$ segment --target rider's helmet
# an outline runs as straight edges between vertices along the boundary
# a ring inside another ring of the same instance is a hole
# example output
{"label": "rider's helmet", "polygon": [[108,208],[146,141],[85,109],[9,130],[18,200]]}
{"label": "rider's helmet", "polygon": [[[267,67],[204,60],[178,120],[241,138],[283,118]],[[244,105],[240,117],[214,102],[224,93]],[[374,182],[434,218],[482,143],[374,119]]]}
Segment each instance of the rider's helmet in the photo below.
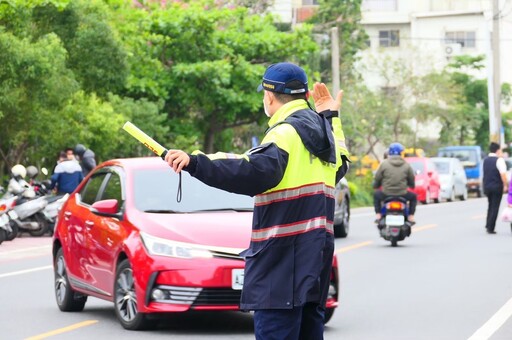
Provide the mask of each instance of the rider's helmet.
{"label": "rider's helmet", "polygon": [[393,143],[391,143],[389,147],[389,153],[388,151],[389,156],[396,155],[401,155],[401,154],[405,149],[403,145],[399,143],[395,142]]}
{"label": "rider's helmet", "polygon": [[32,179],[33,179],[38,175],[39,171],[36,166],[30,165],[32,166],[28,166],[26,169],[27,176]]}
{"label": "rider's helmet", "polygon": [[81,159],[86,150],[85,146],[81,144],[77,144],[74,149],[74,153],[80,157]]}
{"label": "rider's helmet", "polygon": [[11,168],[11,172],[14,177],[25,178],[27,173],[27,172],[26,168],[22,165],[20,164],[16,164]]}

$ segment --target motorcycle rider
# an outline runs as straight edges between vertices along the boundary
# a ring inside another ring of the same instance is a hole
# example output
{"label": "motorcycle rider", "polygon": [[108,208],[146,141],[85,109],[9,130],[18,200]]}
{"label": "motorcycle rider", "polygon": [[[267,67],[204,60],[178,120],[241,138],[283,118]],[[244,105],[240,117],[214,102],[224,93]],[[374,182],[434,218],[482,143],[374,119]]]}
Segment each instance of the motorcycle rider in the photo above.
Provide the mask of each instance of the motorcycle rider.
{"label": "motorcycle rider", "polygon": [[407,190],[415,187],[415,176],[412,167],[403,159],[402,154],[405,148],[402,144],[396,142],[389,145],[388,156],[380,165],[375,175],[373,186],[376,190],[374,192],[374,205],[376,216],[375,222],[378,224],[382,217],[380,212],[381,210],[381,203],[387,196],[397,196],[405,198],[409,203],[409,212],[408,221],[414,224],[414,215],[417,202],[417,195]]}
{"label": "motorcycle rider", "polygon": [[56,166],[54,174],[51,177],[51,182],[50,189],[57,188],[57,196],[61,196],[63,195],[72,193],[76,188],[80,184],[84,177],[83,173],[78,161],[67,158],[66,154],[63,150],[60,155],[64,159]]}

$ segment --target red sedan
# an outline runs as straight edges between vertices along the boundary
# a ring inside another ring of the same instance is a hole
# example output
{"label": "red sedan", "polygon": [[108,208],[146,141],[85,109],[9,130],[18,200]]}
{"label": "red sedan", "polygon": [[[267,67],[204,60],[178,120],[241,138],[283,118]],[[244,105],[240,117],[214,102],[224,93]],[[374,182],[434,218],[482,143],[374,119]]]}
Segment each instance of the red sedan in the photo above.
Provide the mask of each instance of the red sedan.
{"label": "red sedan", "polygon": [[[181,187],[178,177],[162,159],[156,157],[112,160],[102,163],[83,181],[62,207],[57,220],[53,240],[53,251],[56,301],[61,311],[83,311],[88,295],[113,302],[117,317],[124,328],[134,330],[151,327],[156,321],[152,316],[168,313],[195,310],[238,310],[244,275],[244,260],[238,254],[250,245],[253,198],[230,193],[210,187],[183,172]],[[333,265],[325,323],[329,320],[338,304],[338,270],[335,256]]]}
{"label": "red sedan", "polygon": [[406,157],[405,160],[410,164],[414,171],[415,175],[415,189],[413,190],[417,195],[417,199],[424,204],[428,204],[433,201],[439,204],[441,192],[441,186],[438,171],[433,161],[427,157]]}

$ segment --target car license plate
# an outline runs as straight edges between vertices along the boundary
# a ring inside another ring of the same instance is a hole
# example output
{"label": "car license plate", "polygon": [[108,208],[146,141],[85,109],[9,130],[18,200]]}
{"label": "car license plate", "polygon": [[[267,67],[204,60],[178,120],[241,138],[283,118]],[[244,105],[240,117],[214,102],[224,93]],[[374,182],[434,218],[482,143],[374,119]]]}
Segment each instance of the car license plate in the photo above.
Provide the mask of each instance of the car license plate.
{"label": "car license plate", "polygon": [[8,211],[7,213],[11,219],[18,219],[18,215],[17,215],[16,211],[12,210]]}
{"label": "car license plate", "polygon": [[244,280],[244,269],[233,269],[232,272],[232,289],[237,290],[241,290],[243,286]]}
{"label": "car license plate", "polygon": [[404,216],[400,215],[387,215],[386,218],[386,225],[391,226],[402,226],[404,223]]}
{"label": "car license plate", "polygon": [[9,219],[7,215],[3,214],[1,215],[0,216],[0,226],[3,226],[8,224],[9,223]]}

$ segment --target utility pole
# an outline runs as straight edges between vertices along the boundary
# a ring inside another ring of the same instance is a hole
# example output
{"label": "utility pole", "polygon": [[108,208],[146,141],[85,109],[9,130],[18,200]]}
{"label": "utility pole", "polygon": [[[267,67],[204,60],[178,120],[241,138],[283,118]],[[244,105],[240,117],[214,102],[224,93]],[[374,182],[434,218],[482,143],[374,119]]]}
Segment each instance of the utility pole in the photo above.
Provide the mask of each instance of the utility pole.
{"label": "utility pole", "polygon": [[339,36],[338,27],[332,27],[331,30],[331,54],[332,76],[332,87],[333,85],[332,94],[335,99],[340,89],[340,64],[339,41]]}
{"label": "utility pole", "polygon": [[[500,50],[499,46],[500,32],[500,23],[499,0],[493,0],[493,13],[492,18],[493,28],[491,38],[492,60],[492,84],[487,85],[492,85],[492,96],[488,97],[489,105],[489,117],[490,139],[493,142],[499,143],[501,146],[504,142],[501,138],[501,110],[500,106],[501,98],[500,67]],[[490,90],[488,94],[491,94]]]}

